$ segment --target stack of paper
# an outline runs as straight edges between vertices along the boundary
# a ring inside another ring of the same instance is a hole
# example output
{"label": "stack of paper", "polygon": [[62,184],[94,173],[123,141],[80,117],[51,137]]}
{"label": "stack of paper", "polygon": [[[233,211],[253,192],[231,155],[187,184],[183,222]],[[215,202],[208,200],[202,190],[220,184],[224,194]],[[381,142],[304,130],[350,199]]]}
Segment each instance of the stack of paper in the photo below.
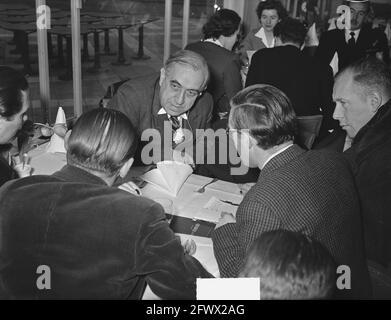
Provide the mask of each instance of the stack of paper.
{"label": "stack of paper", "polygon": [[[47,152],[52,153],[66,153],[66,150],[64,144],[64,138],[54,133],[51,138],[51,139],[47,148]],[[65,124],[66,127],[66,118],[65,113],[62,107],[59,107],[58,110],[56,118],[56,123],[54,124]]]}

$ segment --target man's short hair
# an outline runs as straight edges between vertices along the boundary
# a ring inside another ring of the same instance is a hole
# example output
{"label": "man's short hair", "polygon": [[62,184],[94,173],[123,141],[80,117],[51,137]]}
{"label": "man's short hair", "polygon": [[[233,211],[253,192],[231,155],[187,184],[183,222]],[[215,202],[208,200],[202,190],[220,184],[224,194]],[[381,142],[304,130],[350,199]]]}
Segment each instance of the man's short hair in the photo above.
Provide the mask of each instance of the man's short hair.
{"label": "man's short hair", "polygon": [[18,113],[22,110],[23,104],[22,91],[26,91],[29,88],[27,80],[21,72],[7,66],[0,66],[0,116],[7,119],[12,119],[14,115]]}
{"label": "man's short hair", "polygon": [[384,62],[380,60],[375,57],[366,57],[360,59],[349,65],[341,71],[336,75],[336,80],[342,75],[348,72],[352,74],[354,83],[358,86],[360,94],[364,97],[368,96],[371,92],[375,91],[379,92],[388,97],[391,98],[391,74],[390,70]]}
{"label": "man's short hair", "polygon": [[276,230],[262,233],[253,243],[247,254],[244,265],[239,275],[241,277],[249,277],[260,278],[261,288],[261,299],[320,299],[331,298],[334,292],[336,283],[336,265],[331,255],[325,247],[320,243],[300,233],[284,230]]}
{"label": "man's short hair", "polygon": [[168,58],[164,65],[164,69],[167,71],[175,64],[181,64],[189,66],[196,71],[201,70],[204,75],[205,79],[203,85],[204,90],[209,80],[209,69],[206,60],[199,54],[193,51],[189,50],[179,50]]}
{"label": "man's short hair", "polygon": [[282,91],[273,86],[269,85],[256,84],[248,87],[236,94],[231,100],[231,107],[229,119],[229,124],[232,129],[243,130],[248,130],[251,135],[257,142],[258,146],[265,150],[284,143],[293,140],[297,131],[297,124],[296,116],[289,99]]}
{"label": "man's short hair", "polygon": [[102,173],[109,177],[115,175],[126,162],[133,157],[137,148],[137,139],[135,131],[129,119],[121,112],[116,110],[104,108],[98,108],[82,114],[75,124],[68,141],[67,160],[69,164],[74,165],[89,170]]}
{"label": "man's short hair", "polygon": [[304,43],[306,37],[307,31],[306,27],[304,25],[300,20],[292,18],[286,18],[278,23],[274,29],[274,35],[280,38],[283,43],[289,43],[289,42],[297,44],[300,46]]}

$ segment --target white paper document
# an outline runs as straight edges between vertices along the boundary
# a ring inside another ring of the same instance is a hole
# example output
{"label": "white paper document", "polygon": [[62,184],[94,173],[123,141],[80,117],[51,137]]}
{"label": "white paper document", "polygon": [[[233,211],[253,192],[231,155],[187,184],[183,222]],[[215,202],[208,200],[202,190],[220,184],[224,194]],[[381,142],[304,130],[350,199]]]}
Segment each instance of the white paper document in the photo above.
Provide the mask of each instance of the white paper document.
{"label": "white paper document", "polygon": [[232,201],[219,199],[213,196],[209,201],[205,204],[204,209],[208,209],[208,210],[216,212],[220,214],[223,212],[232,213],[235,217],[238,206],[240,204]]}
{"label": "white paper document", "polygon": [[172,161],[165,161],[157,163],[157,168],[150,171],[140,177],[147,182],[159,187],[171,195],[176,196],[187,179],[191,175],[193,170],[192,170],[191,166],[183,163]]}

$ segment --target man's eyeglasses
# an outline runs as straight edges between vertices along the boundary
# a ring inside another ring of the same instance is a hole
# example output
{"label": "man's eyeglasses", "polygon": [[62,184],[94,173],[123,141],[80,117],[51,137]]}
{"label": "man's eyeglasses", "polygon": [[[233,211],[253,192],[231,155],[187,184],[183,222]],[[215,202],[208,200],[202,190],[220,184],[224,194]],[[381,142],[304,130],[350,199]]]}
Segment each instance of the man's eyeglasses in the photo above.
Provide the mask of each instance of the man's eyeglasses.
{"label": "man's eyeglasses", "polygon": [[181,93],[183,89],[184,91],[185,89],[185,94],[188,99],[194,99],[203,94],[203,91],[201,91],[194,89],[189,89],[183,88],[181,84],[174,80],[171,80],[170,83],[170,87],[173,92],[177,93]]}

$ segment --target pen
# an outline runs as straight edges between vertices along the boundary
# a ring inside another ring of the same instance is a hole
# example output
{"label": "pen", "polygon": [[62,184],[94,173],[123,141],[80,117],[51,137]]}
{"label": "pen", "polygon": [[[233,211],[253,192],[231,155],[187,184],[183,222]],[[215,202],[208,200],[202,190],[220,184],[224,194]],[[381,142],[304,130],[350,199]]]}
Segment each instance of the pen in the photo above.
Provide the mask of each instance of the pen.
{"label": "pen", "polygon": [[225,200],[221,200],[220,198],[220,201],[234,206],[239,206],[239,204],[231,202],[232,201]]}

